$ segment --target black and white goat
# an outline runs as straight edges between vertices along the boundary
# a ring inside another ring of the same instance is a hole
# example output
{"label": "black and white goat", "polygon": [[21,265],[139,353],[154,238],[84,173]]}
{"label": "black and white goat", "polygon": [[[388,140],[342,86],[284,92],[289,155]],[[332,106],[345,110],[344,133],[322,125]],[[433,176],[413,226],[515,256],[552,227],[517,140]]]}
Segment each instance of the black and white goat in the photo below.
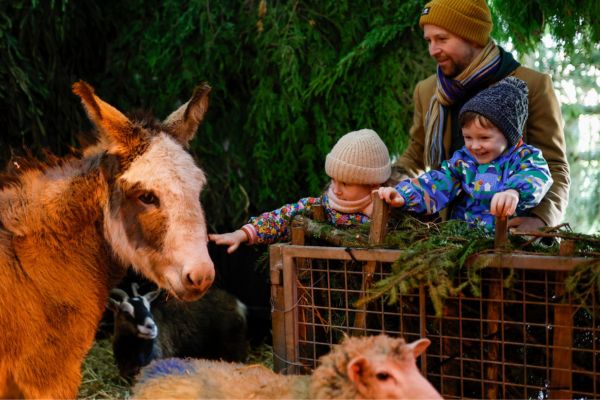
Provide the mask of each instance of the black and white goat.
{"label": "black and white goat", "polygon": [[[122,289],[112,289],[108,307],[114,312],[113,354],[121,376],[131,378],[144,366],[156,359],[171,357],[190,357],[242,362],[246,359],[248,350],[247,337],[246,307],[237,298],[223,290],[212,288],[199,300],[191,303],[179,301],[173,298],[166,299],[158,289],[140,296],[137,283],[132,283],[132,297]],[[121,297],[119,301],[115,296]]]}

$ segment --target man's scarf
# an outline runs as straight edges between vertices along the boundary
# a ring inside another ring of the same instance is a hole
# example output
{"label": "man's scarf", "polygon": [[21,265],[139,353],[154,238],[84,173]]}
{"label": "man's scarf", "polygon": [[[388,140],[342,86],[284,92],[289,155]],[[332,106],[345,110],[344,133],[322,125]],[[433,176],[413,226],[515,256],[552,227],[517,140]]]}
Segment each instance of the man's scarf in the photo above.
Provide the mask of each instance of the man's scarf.
{"label": "man's scarf", "polygon": [[491,39],[467,68],[454,78],[445,77],[440,68],[437,69],[437,92],[432,96],[429,107],[425,117],[425,166],[431,168],[437,168],[443,159],[444,154],[443,147],[443,138],[444,124],[449,106],[469,95],[470,90],[495,75],[501,64],[501,57],[499,49]]}

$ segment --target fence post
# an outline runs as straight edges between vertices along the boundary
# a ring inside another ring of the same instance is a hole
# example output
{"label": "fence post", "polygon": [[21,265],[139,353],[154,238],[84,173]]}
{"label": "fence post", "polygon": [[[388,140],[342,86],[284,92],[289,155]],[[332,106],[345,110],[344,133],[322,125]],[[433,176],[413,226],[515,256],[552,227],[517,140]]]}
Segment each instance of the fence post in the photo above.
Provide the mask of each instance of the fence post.
{"label": "fence post", "polygon": [[271,292],[271,309],[273,348],[273,364],[275,372],[286,372],[286,361],[288,361],[286,349],[286,334],[284,316],[285,305],[284,302],[283,279],[283,261],[281,243],[269,246]]}
{"label": "fence post", "polygon": [[[550,397],[560,399],[572,399],[572,368],[573,320],[574,308],[568,301],[566,304],[555,304],[554,309],[554,326],[552,358],[552,365],[550,391]],[[564,271],[555,273],[555,291],[557,300],[560,302],[565,293],[565,287],[564,282],[568,274]],[[575,242],[572,240],[565,240],[560,244],[559,255],[564,256],[572,256],[575,252]]]}
{"label": "fence post", "polygon": [[[488,344],[488,363],[485,376],[486,380],[490,381],[485,386],[486,398],[491,399],[497,399],[499,390],[497,383],[491,383],[498,381],[498,368],[499,350],[498,339],[502,340],[503,333],[499,326],[502,319],[502,301],[503,297],[502,288],[502,273],[500,269],[494,267],[489,273],[490,278],[487,308],[488,330],[489,343]],[[496,217],[495,224],[495,242],[494,244],[496,251],[504,251],[508,242],[507,217]]]}
{"label": "fence post", "polygon": [[[389,207],[387,203],[379,198],[378,194],[372,193],[373,209],[371,220],[369,239],[369,244],[377,244],[382,243],[387,231],[387,226],[389,211]],[[363,272],[361,292],[364,297],[372,284],[374,274],[376,269],[377,261],[367,261],[363,266]],[[367,304],[363,304],[357,311],[355,317],[353,335],[359,335],[366,333],[366,316]]]}

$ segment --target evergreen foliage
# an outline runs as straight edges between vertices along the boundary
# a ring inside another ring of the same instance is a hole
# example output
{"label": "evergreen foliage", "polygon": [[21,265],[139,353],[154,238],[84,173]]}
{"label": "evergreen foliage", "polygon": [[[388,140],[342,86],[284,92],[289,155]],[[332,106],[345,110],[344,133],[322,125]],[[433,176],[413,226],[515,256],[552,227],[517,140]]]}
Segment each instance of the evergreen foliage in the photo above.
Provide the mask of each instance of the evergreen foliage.
{"label": "evergreen foliage", "polygon": [[537,0],[517,2],[502,0],[488,0],[494,19],[494,36],[503,40],[512,39],[520,53],[527,53],[535,48],[547,30],[556,41],[558,45],[569,54],[589,53],[600,40],[600,2],[596,0],[587,1],[575,0]]}
{"label": "evergreen foliage", "polygon": [[[203,200],[212,232],[238,227],[248,216],[308,195],[318,195],[327,179],[323,169],[325,155],[338,138],[349,131],[367,127],[377,130],[393,154],[400,154],[407,143],[412,114],[412,90],[416,82],[435,71],[417,22],[423,0],[385,1],[211,0],[115,1],[94,2],[19,0],[0,3],[0,121],[5,133],[1,136],[0,159],[4,165],[13,152],[20,153],[25,146],[37,154],[45,147],[60,155],[76,144],[77,133],[90,128],[69,84],[81,78],[91,83],[102,97],[126,112],[134,107],[151,108],[159,119],[188,99],[194,86],[205,79],[213,88],[208,116],[191,148],[210,178]],[[595,22],[594,6],[571,0],[565,2],[528,0],[519,9],[507,0],[495,0],[491,4],[502,18],[495,31],[498,36],[511,34],[517,45],[535,42],[539,33],[523,11],[538,7],[554,33],[568,44],[576,33],[584,39],[597,39],[600,28]],[[566,19],[576,14],[577,24]]]}
{"label": "evergreen foliage", "polygon": [[[381,245],[368,245],[369,224],[343,229],[333,227],[326,223],[319,223],[304,216],[299,219],[310,234],[320,240],[342,247],[376,247],[400,250],[400,255],[393,264],[390,275],[376,282],[367,296],[356,302],[356,307],[383,297],[390,304],[395,304],[401,295],[406,295],[419,288],[421,284],[425,285],[437,315],[441,317],[444,301],[448,297],[457,295],[467,288],[475,296],[481,296],[481,271],[488,267],[484,259],[473,256],[494,251],[494,237],[484,229],[459,220],[449,220],[441,223],[425,222],[405,214],[398,214],[388,225],[388,233]],[[572,270],[565,281],[566,292],[573,296],[578,305],[587,306],[593,304],[593,296],[600,293],[600,235],[589,235],[572,232],[568,225],[547,233],[540,232],[538,236],[556,239],[546,244],[523,235],[511,234],[505,251],[524,254],[558,256],[559,252],[559,240],[573,240],[575,245],[574,257],[587,257],[589,261]],[[510,287],[514,274],[513,270],[504,281],[505,287]]]}

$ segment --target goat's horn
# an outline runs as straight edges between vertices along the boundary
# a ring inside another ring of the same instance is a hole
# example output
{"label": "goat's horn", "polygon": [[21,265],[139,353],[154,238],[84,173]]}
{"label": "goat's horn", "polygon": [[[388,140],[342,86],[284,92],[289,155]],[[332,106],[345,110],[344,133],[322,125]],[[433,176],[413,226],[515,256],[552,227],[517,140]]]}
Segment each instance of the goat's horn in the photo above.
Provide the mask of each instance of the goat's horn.
{"label": "goat's horn", "polygon": [[131,285],[133,295],[135,296],[139,296],[139,291],[138,293],[139,286],[137,282],[133,282]]}
{"label": "goat's horn", "polygon": [[114,288],[110,290],[110,294],[113,295],[113,294],[121,297],[121,301],[123,301],[129,298],[129,295],[123,290],[118,288]]}

